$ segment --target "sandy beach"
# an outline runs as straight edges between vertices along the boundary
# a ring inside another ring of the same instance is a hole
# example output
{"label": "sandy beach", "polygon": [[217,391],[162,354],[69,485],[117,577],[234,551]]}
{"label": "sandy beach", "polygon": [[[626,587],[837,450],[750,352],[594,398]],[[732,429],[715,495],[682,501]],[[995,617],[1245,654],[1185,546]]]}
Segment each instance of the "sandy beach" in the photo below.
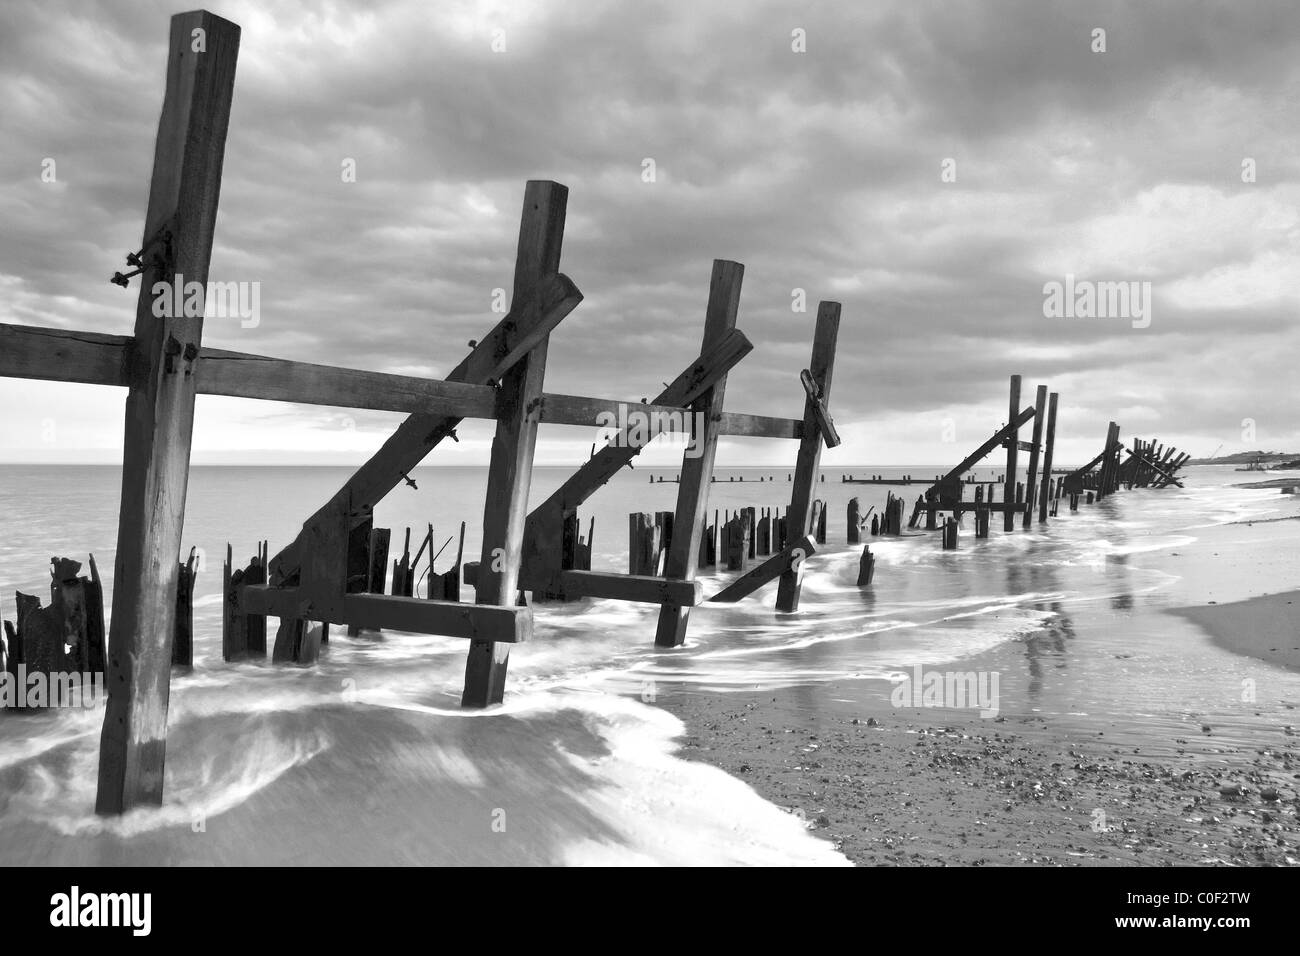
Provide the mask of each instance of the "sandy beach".
{"label": "sandy beach", "polygon": [[859,865],[1300,865],[1295,776],[1300,769],[1300,749],[1293,730],[1260,749],[1226,748],[1209,767],[1203,758],[1216,750],[1212,730],[1169,739],[1153,749],[1112,741],[1101,731],[1066,729],[1045,718],[1021,714],[985,720],[966,711],[895,709],[883,697],[867,707],[836,701],[836,685],[817,688],[822,705],[810,715],[806,693],[799,690],[715,697],[690,693],[666,696],[662,704],[692,728],[682,742],[683,754],[723,768],[793,813]]}
{"label": "sandy beach", "polygon": [[[896,705],[895,683],[878,679],[832,680],[782,688],[709,695],[687,686],[660,688],[660,703],[687,723],[682,754],[723,768],[790,812],[860,865],[1299,865],[1300,713],[1293,674],[1300,666],[1300,592],[1286,590],[1300,543],[1298,524],[1272,512],[1262,520],[1232,521],[1142,534],[1097,566],[1072,569],[1072,577],[1149,574],[1159,587],[1122,587],[1101,600],[1025,604],[1025,609],[1052,612],[1038,628],[982,652],[931,666],[934,671],[999,675],[1001,692],[997,716],[984,716],[970,707]],[[873,587],[882,599],[897,569],[883,566]],[[899,675],[910,673],[913,661],[899,654]]]}

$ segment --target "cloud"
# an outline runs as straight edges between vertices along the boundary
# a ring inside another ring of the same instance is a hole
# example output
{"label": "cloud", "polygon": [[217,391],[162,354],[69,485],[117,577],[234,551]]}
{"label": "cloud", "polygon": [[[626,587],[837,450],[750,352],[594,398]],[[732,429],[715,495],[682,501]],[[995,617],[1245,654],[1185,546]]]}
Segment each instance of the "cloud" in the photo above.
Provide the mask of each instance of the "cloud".
{"label": "cloud", "polygon": [[[243,27],[211,277],[261,282],[261,324],[209,320],[204,340],[213,346],[409,374],[444,375],[494,322],[493,290],[509,289],[524,181],[551,177],[571,187],[562,267],[587,297],[553,336],[547,383],[553,391],[631,399],[651,395],[698,351],[712,258],[746,263],[740,324],[757,346],[728,384],[729,408],[796,417],[817,299],[834,297],[844,305],[832,407],[851,441],[824,459],[836,463],[950,461],[940,422],[954,415],[981,439],[1004,419],[1007,375],[1060,389],[1062,455],[1089,459],[1109,420],[1201,452],[1239,443],[1241,418],[1256,418],[1264,445],[1300,447],[1277,385],[1300,341],[1296,326],[1298,9],[1288,4],[1076,4],[1029,1],[998,3],[497,4],[488,2],[339,4],[229,3],[216,10]],[[128,333],[136,296],[106,282],[140,238],[165,61],[166,15],[147,1],[95,5],[19,2],[0,11],[0,219],[0,320]],[[381,440],[394,417],[355,411],[347,441],[324,440],[336,411],[203,400],[195,457],[321,453],[357,461]],[[1045,319],[1042,286],[1066,273],[1097,280],[1150,280],[1156,309],[1147,330],[1121,320]],[[87,425],[86,454],[112,454],[121,406],[83,388],[0,381],[0,401],[27,419],[52,405],[74,407]],[[48,453],[31,422],[5,416],[0,453],[10,460]],[[581,461],[592,437],[585,430],[545,430],[540,458]],[[791,450],[780,445],[724,443],[722,454],[785,463]],[[808,312],[791,312],[792,290],[807,290]],[[44,159],[57,162],[58,182],[40,181]],[[1106,53],[1091,51],[1096,27],[1106,29]],[[806,53],[791,50],[794,29],[806,31]],[[1257,182],[1241,181],[1245,158],[1256,162]],[[487,455],[481,435],[458,452]],[[644,159],[655,160],[656,181],[642,182]],[[955,161],[956,182],[940,180],[946,159]],[[340,177],[344,161],[355,161],[356,183]]]}

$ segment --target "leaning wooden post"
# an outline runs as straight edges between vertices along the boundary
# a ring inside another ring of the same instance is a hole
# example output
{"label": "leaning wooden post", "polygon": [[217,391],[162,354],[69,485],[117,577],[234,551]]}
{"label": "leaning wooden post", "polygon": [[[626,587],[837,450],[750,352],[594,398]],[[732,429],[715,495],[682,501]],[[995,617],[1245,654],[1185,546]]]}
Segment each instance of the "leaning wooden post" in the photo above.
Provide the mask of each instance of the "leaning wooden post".
{"label": "leaning wooden post", "polygon": [[1042,488],[1040,496],[1038,522],[1043,523],[1047,522],[1052,476],[1054,442],[1058,397],[1059,393],[1052,392],[1049,397],[1044,444]]}
{"label": "leaning wooden post", "polygon": [[[544,376],[549,339],[547,335],[504,374],[499,387],[497,425],[492,447],[485,503],[482,550],[476,585],[476,604],[510,607],[515,604],[537,429],[541,415]],[[519,303],[542,278],[558,272],[567,204],[567,187],[551,181],[529,181],[526,188],[517,251],[512,302]],[[462,701],[463,707],[484,707],[502,702],[509,654],[509,644],[473,640],[469,649]],[[550,555],[558,569],[559,553]]]}
{"label": "leaning wooden post", "polygon": [[102,814],[120,814],[138,805],[162,804],[167,711],[177,582],[193,422],[196,377],[193,373],[201,339],[203,315],[154,315],[155,283],[196,282],[206,290],[240,33],[238,25],[201,10],[174,15],[171,19],[166,89],[159,126],[143,240],[143,269],[134,330],[131,378],[125,413],[123,472],[109,644],[108,677],[109,696],[102,730],[96,810]]}
{"label": "leaning wooden post", "polygon": [[[803,420],[803,430],[794,473],[791,503],[785,517],[787,534],[790,540],[796,540],[809,532],[814,487],[816,482],[823,437],[819,424],[820,410],[810,394],[806,399]],[[824,301],[819,304],[809,370],[812,379],[820,389],[824,403],[829,401],[841,307],[839,302]],[[802,568],[792,566],[782,574],[779,582],[776,606],[778,611],[793,612],[798,608],[801,586]]]}
{"label": "leaning wooden post", "polygon": [[[718,439],[717,423],[722,413],[726,381],[725,375],[691,405],[692,423],[702,423],[703,434],[693,434],[695,458],[684,456],[673,526],[681,531],[672,538],[665,560],[664,578],[694,581],[695,573],[693,558],[699,547],[698,535],[707,510],[708,487],[712,478]],[[742,263],[716,259],[713,264],[701,351],[704,355],[735,327],[744,270]],[[661,606],[655,638],[656,647],[675,647],[684,643],[691,608],[666,603]]]}
{"label": "leaning wooden post", "polygon": [[1032,447],[1030,451],[1025,489],[1025,503],[1022,526],[1025,530],[1030,527],[1034,508],[1044,420],[1048,391],[1045,385],[1037,386],[1033,429],[1032,434]]}
{"label": "leaning wooden post", "polygon": [[[1009,532],[1013,530],[1015,517],[1014,508],[1016,478],[1019,444],[1018,439],[1019,433],[1018,428],[1011,428],[1006,441],[1007,451],[1004,496],[1004,531]],[[1008,422],[1013,424],[1017,421],[1020,411],[1021,376],[1017,374],[1010,377],[1010,393]]]}

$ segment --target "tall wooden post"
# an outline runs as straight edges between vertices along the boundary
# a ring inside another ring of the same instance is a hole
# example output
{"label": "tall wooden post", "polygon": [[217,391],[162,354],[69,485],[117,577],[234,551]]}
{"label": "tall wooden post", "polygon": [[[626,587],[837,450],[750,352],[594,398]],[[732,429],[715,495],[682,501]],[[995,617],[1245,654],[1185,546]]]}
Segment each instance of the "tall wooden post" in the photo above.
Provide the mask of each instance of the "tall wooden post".
{"label": "tall wooden post", "polygon": [[1028,530],[1033,516],[1042,438],[1044,427],[1044,419],[1047,400],[1047,386],[1039,385],[1036,392],[1035,412],[1032,434],[1032,446],[1029,457],[1027,476],[1025,487],[1025,503],[1022,527]]}
{"label": "tall wooden post", "polygon": [[240,34],[239,26],[203,10],[174,15],[171,19],[166,87],[156,146],[144,235],[143,270],[135,320],[131,380],[125,411],[123,471],[108,660],[109,695],[101,737],[96,811],[116,815],[139,805],[158,805],[162,802],[175,601],[188,474],[195,394],[194,368],[202,334],[202,314],[154,316],[155,283],[196,282],[206,289]]}
{"label": "tall wooden post", "polygon": [[[1004,531],[1011,532],[1014,527],[1015,516],[1013,504],[1015,500],[1016,475],[1019,445],[1018,439],[1019,433],[1018,428],[1013,427],[1007,436],[1007,448],[1004,499]],[[1009,423],[1013,424],[1017,421],[1020,409],[1021,376],[1017,374],[1010,377]]]}
{"label": "tall wooden post", "polygon": [[1049,397],[1044,447],[1042,487],[1040,495],[1038,521],[1043,524],[1047,521],[1052,485],[1052,473],[1057,406],[1059,394],[1052,392]]}
{"label": "tall wooden post", "polygon": [[1118,425],[1112,421],[1109,423],[1099,471],[1096,493],[1096,499],[1099,500],[1107,495],[1110,489],[1111,474],[1113,467],[1113,448],[1118,436]]}
{"label": "tall wooden post", "polygon": [[[718,439],[717,421],[722,412],[726,380],[724,375],[692,404],[693,422],[703,422],[703,434],[694,434],[694,458],[684,455],[673,527],[679,531],[671,540],[665,560],[664,578],[693,581],[703,521],[707,510],[708,487],[712,476]],[[740,263],[716,259],[713,264],[701,351],[704,355],[735,327],[744,268]],[[691,608],[666,603],[661,606],[655,642],[658,647],[676,647],[684,642]]]}
{"label": "tall wooden post", "polygon": [[[516,603],[522,545],[542,396],[549,337],[544,338],[504,374],[497,395],[497,425],[492,447],[484,511],[482,552],[476,585],[476,603],[510,607]],[[512,302],[522,301],[525,293],[545,276],[558,272],[567,204],[567,187],[551,181],[529,181],[526,188],[518,243]],[[502,702],[509,654],[509,644],[474,640],[469,648],[462,702],[463,707],[483,707]],[[558,567],[560,554],[552,555]]]}
{"label": "tall wooden post", "polygon": [[[812,397],[806,397],[803,421],[803,431],[794,472],[791,503],[785,517],[786,541],[797,541],[810,530],[813,496],[823,439]],[[839,302],[823,301],[819,304],[809,370],[813,379],[819,386],[824,400],[829,401],[841,307]],[[779,581],[776,608],[780,611],[790,612],[797,609],[801,590],[802,568],[792,566],[782,573]]]}

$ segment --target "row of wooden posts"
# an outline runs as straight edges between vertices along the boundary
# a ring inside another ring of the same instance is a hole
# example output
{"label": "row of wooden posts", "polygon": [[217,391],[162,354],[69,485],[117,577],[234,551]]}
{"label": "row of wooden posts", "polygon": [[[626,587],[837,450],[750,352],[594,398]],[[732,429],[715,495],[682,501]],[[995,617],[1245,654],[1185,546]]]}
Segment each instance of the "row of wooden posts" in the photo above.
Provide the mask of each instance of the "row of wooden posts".
{"label": "row of wooden posts", "polygon": [[[272,555],[265,542],[244,568],[227,559],[225,650],[234,656],[266,652],[265,616],[281,620],[272,657],[307,663],[318,653],[308,623],[463,637],[468,647],[461,705],[481,708],[503,700],[510,649],[533,635],[532,599],[593,597],[658,604],[655,645],[674,648],[684,642],[692,609],[704,600],[697,574],[718,441],[723,435],[795,441],[785,544],[711,600],[736,600],[775,579],[778,610],[798,608],[803,560],[814,551],[814,495],[821,450],[840,442],[828,410],[841,304],[823,300],[817,307],[809,365],[788,375],[787,394],[803,401],[801,418],[774,418],[724,410],[727,376],[754,347],[737,325],[744,266],[718,258],[712,265],[700,350],[652,401],[632,402],[545,391],[549,336],[584,298],[560,267],[568,198],[566,186],[542,179],[526,183],[508,312],[440,382],[204,347],[202,311],[157,309],[153,289],[183,280],[207,288],[240,34],[236,24],[199,9],[171,18],[166,81],[140,249],[126,255],[136,271],[111,280],[124,287],[139,275],[132,335],[0,324],[0,376],[125,388],[124,455],[111,618],[104,664],[109,692],[100,741],[97,811],[108,815],[163,801],[170,674],[177,634],[182,534],[196,395],[207,394],[302,404],[402,412],[407,416],[377,452],[304,522],[298,536]],[[578,534],[577,509],[644,449],[631,426],[618,432],[539,505],[528,509],[537,433],[542,423],[597,428],[611,416],[627,422],[629,410],[643,419],[702,423],[681,466],[676,507],[659,575],[603,573],[590,569],[590,542]],[[485,491],[480,561],[462,564],[464,581],[475,586],[474,603],[459,601],[459,586],[423,599],[405,592],[415,563],[396,569],[403,585],[394,595],[374,592],[377,545],[372,509],[468,418],[492,420],[495,427]],[[201,53],[191,47],[197,35],[206,38]],[[1007,478],[1015,476],[1013,440]]]}
{"label": "row of wooden posts", "polygon": [[[678,474],[669,479],[664,476],[650,476],[649,480],[650,484],[663,483],[680,483],[682,477]],[[730,483],[745,483],[745,476],[728,476],[726,480]],[[774,476],[758,476],[757,483],[775,482]],[[711,475],[709,483],[719,483],[718,475]],[[793,482],[793,473],[787,473],[787,482]],[[820,481],[825,482],[825,475],[820,475]],[[751,476],[750,483],[755,483]]]}

